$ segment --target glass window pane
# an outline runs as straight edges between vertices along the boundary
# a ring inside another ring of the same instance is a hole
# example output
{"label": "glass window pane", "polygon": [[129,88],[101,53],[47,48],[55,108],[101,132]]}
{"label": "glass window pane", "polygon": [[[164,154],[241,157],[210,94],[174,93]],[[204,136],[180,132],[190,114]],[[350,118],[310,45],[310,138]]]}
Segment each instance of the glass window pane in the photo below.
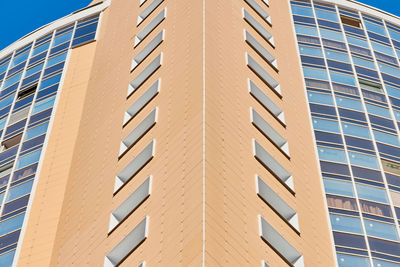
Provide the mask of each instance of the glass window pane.
{"label": "glass window pane", "polygon": [[400,146],[400,143],[398,137],[394,135],[382,132],[375,130],[373,130],[375,138],[378,142],[380,142],[393,145],[396,146]]}
{"label": "glass window pane", "polygon": [[348,35],[346,36],[349,44],[351,44],[366,48],[369,48],[369,46],[366,40],[362,40],[358,38],[352,37]]}
{"label": "glass window pane", "polygon": [[61,73],[46,79],[42,81],[39,89],[40,90],[48,87],[59,82],[61,78],[62,73],[61,75]]}
{"label": "glass window pane", "polygon": [[53,44],[53,48],[54,47],[58,45],[61,44],[70,40],[72,36],[72,31],[71,31],[69,32],[68,32],[54,38]]}
{"label": "glass window pane", "polygon": [[332,227],[332,230],[335,230],[345,232],[360,234],[363,234],[363,232],[360,218],[345,216],[330,214],[330,219]]}
{"label": "glass window pane", "polygon": [[33,128],[27,130],[27,131],[25,135],[25,140],[28,140],[40,135],[46,132],[48,127],[48,122],[41,124]]}
{"label": "glass window pane", "polygon": [[65,53],[60,54],[54,57],[48,59],[47,63],[46,68],[50,67],[64,61],[67,55],[66,51]]}
{"label": "glass window pane", "polygon": [[355,267],[357,266],[370,267],[369,259],[365,257],[356,256],[337,253],[337,258],[339,267]]}
{"label": "glass window pane", "polygon": [[343,42],[343,36],[341,32],[333,31],[322,29],[320,28],[321,37],[327,39],[335,40],[341,42]]}
{"label": "glass window pane", "polygon": [[34,49],[31,57],[36,56],[34,55],[40,54],[40,53],[45,51],[49,48],[50,42],[47,42],[35,48]]}
{"label": "glass window pane", "polygon": [[35,104],[32,111],[32,115],[40,112],[52,107],[54,103],[55,99],[55,96],[48,98],[40,102],[36,103]]}
{"label": "glass window pane", "polygon": [[318,147],[318,153],[320,160],[331,161],[341,163],[347,163],[345,151],[343,150],[335,149],[324,147]]}
{"label": "glass window pane", "polygon": [[379,170],[379,167],[378,162],[376,157],[363,154],[355,152],[349,152],[349,156],[351,164],[354,165],[369,168]]}
{"label": "glass window pane", "polygon": [[374,267],[397,267],[400,265],[397,263],[389,262],[375,259],[373,259]]}
{"label": "glass window pane", "polygon": [[359,199],[360,198],[368,200],[377,201],[375,202],[389,203],[388,200],[386,192],[384,189],[382,189],[366,185],[364,185],[356,183],[356,186]]}
{"label": "glass window pane", "polygon": [[318,37],[319,36],[316,28],[314,27],[309,27],[305,26],[295,25],[295,30],[297,34],[312,36]]}
{"label": "glass window pane", "polygon": [[380,71],[385,73],[396,77],[400,76],[400,70],[397,68],[392,67],[388,65],[382,63],[378,63],[378,65],[380,69]]}
{"label": "glass window pane", "polygon": [[388,109],[381,107],[373,105],[366,103],[367,111],[371,114],[377,115],[383,117],[390,119],[391,119],[391,116]]}
{"label": "glass window pane", "polygon": [[42,70],[44,64],[42,63],[34,67],[27,70],[25,76],[26,77],[28,77],[33,74],[41,70]]}
{"label": "glass window pane", "polygon": [[384,28],[381,26],[374,23],[372,23],[368,21],[365,20],[364,22],[367,30],[372,32],[377,33],[381,35],[386,36],[386,32]]}
{"label": "glass window pane", "polygon": [[323,181],[326,195],[327,194],[331,194],[349,196],[351,197],[354,196],[353,187],[351,182],[342,181],[338,180],[326,179],[324,177]]}
{"label": "glass window pane", "polygon": [[[24,215],[26,214],[20,214],[20,215],[13,217],[0,223],[0,234],[1,236],[10,232],[12,232],[22,227],[23,219],[24,221]],[[2,265],[0,265],[0,266],[4,266]]]}
{"label": "glass window pane", "polygon": [[307,7],[299,6],[295,5],[291,5],[291,7],[293,15],[299,15],[303,16],[314,17],[312,9]]}
{"label": "glass window pane", "polygon": [[20,80],[22,75],[22,72],[19,72],[19,73],[11,77],[6,79],[3,85],[3,89],[8,87],[8,86],[12,85]]}
{"label": "glass window pane", "polygon": [[32,188],[33,180],[24,183],[9,189],[9,191],[7,197],[7,201],[9,201],[13,200],[22,196],[30,193]]}
{"label": "glass window pane", "polygon": [[21,63],[27,59],[30,51],[29,48],[27,51],[21,54],[14,58],[10,66],[10,68],[11,68]]}
{"label": "glass window pane", "polygon": [[364,111],[361,101],[344,97],[340,97],[338,96],[337,95],[336,100],[338,107],[341,107],[354,110],[360,111]]}
{"label": "glass window pane", "polygon": [[370,136],[368,128],[360,126],[354,124],[346,123],[342,123],[342,127],[343,131],[344,134],[363,138],[370,139]]}
{"label": "glass window pane", "polygon": [[322,104],[331,105],[333,106],[334,105],[332,95],[328,94],[325,94],[313,92],[309,92],[307,93],[308,97],[308,101],[312,103]]}
{"label": "glass window pane", "polygon": [[337,121],[328,120],[316,118],[312,118],[312,119],[314,130],[329,131],[329,132],[340,133],[339,125]]}
{"label": "glass window pane", "polygon": [[11,251],[6,253],[0,256],[0,266],[12,266],[12,263],[14,258],[15,250],[13,250]]}
{"label": "glass window pane", "polygon": [[385,85],[387,91],[389,95],[400,99],[400,88],[396,88],[391,86]]}
{"label": "glass window pane", "polygon": [[349,59],[348,54],[344,53],[342,53],[328,49],[325,49],[325,53],[327,58],[333,60],[340,61],[348,63],[350,62]]}
{"label": "glass window pane", "polygon": [[376,42],[371,41],[371,44],[374,50],[379,52],[393,56],[394,56],[394,54],[392,48],[381,44]]}
{"label": "glass window pane", "polygon": [[29,165],[33,163],[38,161],[40,157],[41,151],[41,149],[40,149],[19,158],[17,164],[16,163],[16,168],[19,169]]}
{"label": "glass window pane", "polygon": [[374,62],[357,57],[353,57],[354,64],[360,66],[375,70],[376,69],[375,66]]}
{"label": "glass window pane", "polygon": [[323,57],[322,49],[314,47],[304,46],[299,46],[299,50],[301,55],[305,55],[317,57]]}
{"label": "glass window pane", "polygon": [[316,8],[315,10],[316,16],[317,18],[321,19],[330,20],[328,21],[338,22],[338,17],[336,13],[331,12],[319,9]]}
{"label": "glass window pane", "polygon": [[397,241],[399,241],[397,234],[395,225],[375,221],[366,219],[364,219],[365,226],[367,234],[367,235]]}
{"label": "glass window pane", "polygon": [[338,72],[333,71],[329,71],[331,78],[332,82],[340,83],[343,84],[350,85],[355,87],[356,86],[356,82],[355,81],[354,76],[350,75],[346,75]]}
{"label": "glass window pane", "polygon": [[328,80],[328,78],[327,73],[325,69],[320,69],[305,67],[303,67],[303,69],[304,77],[307,78],[323,80]]}

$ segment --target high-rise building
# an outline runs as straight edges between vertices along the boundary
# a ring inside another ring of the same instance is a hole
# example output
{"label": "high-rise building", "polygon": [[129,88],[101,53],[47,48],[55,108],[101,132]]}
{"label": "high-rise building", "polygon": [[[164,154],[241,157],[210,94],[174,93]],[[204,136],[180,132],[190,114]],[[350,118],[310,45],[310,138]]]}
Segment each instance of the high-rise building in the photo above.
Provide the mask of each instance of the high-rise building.
{"label": "high-rise building", "polygon": [[0,52],[0,266],[296,266],[350,266],[391,267],[400,265],[400,67],[400,18],[352,0],[198,0],[111,0],[99,1],[26,35]]}

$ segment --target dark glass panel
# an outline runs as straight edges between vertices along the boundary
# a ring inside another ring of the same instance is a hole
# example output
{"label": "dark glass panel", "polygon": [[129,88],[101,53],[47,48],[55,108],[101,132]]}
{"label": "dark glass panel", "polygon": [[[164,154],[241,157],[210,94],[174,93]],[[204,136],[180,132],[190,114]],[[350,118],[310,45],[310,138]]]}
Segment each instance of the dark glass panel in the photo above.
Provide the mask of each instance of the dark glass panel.
{"label": "dark glass panel", "polygon": [[0,249],[1,249],[17,242],[20,234],[20,230],[14,232],[4,236],[0,238]]}
{"label": "dark glass panel", "polygon": [[395,127],[394,123],[390,120],[379,117],[373,115],[369,115],[370,121],[373,124],[379,125],[385,127],[393,129],[395,129]]}
{"label": "dark glass panel", "polygon": [[311,112],[315,113],[319,113],[332,115],[336,115],[336,112],[334,107],[320,105],[314,104],[310,104],[310,108]]}
{"label": "dark glass panel", "polygon": [[370,150],[374,150],[374,147],[372,142],[368,140],[357,138],[346,136],[345,137],[346,143],[347,145],[361,148]]}
{"label": "dark glass panel", "polygon": [[347,165],[340,164],[328,162],[320,161],[321,171],[324,172],[337,174],[347,176],[351,175],[350,174],[349,169]]}
{"label": "dark glass panel", "polygon": [[339,108],[339,113],[341,117],[349,118],[352,119],[362,121],[366,121],[366,117],[365,117],[364,113],[348,110]]}
{"label": "dark glass panel", "polygon": [[13,201],[5,204],[3,212],[3,214],[7,214],[11,212],[19,209],[24,207],[28,204],[29,198],[30,195],[27,195],[23,197]]}
{"label": "dark glass panel", "polygon": [[329,67],[352,72],[352,68],[350,64],[348,64],[340,62],[329,60],[327,62]]}
{"label": "dark glass panel", "polygon": [[318,141],[328,142],[332,143],[343,144],[342,138],[341,135],[337,134],[323,132],[317,131],[315,131],[315,136]]}
{"label": "dark glass panel", "polygon": [[25,168],[19,170],[15,172],[14,173],[12,177],[12,181],[14,182],[18,180],[22,179],[35,173],[37,168],[37,162],[36,164],[29,166]]}
{"label": "dark glass panel", "polygon": [[347,234],[343,233],[333,232],[335,245],[339,246],[352,247],[361,249],[365,249],[367,248],[366,245],[365,240],[363,236]]}
{"label": "dark glass panel", "polygon": [[381,175],[379,171],[377,171],[366,169],[359,167],[352,166],[353,175],[356,177],[374,181],[383,182],[382,176]]}
{"label": "dark glass panel", "polygon": [[368,237],[368,241],[370,246],[371,251],[389,254],[400,256],[400,243],[391,242],[374,238]]}

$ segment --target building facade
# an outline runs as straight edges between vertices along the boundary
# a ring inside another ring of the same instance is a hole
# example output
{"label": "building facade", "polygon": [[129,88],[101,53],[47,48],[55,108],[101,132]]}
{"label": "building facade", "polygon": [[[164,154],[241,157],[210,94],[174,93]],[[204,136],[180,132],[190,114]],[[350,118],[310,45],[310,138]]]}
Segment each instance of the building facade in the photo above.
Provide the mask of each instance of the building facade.
{"label": "building facade", "polygon": [[0,51],[0,200],[0,266],[363,266],[390,267],[400,265],[399,223],[400,219],[400,82],[399,78],[400,38],[400,18],[350,0],[237,0],[233,1],[133,0],[94,1],[90,6],[42,27]]}

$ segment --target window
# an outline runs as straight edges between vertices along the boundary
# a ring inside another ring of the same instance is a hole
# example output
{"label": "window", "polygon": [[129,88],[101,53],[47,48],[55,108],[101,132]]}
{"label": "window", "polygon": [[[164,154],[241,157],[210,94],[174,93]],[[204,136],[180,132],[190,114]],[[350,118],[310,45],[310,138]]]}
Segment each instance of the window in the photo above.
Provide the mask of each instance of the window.
{"label": "window", "polygon": [[260,215],[259,214],[260,234],[261,238],[271,246],[275,250],[280,254],[285,261],[292,265],[296,267],[304,267],[304,260],[302,255],[285,239]]}
{"label": "window", "polygon": [[161,79],[159,79],[145,91],[142,96],[133,103],[128,109],[125,113],[123,126],[124,125],[125,126],[129,121],[137,115],[139,111],[143,109],[159,92],[160,90]]}
{"label": "window", "polygon": [[123,202],[112,212],[110,216],[109,233],[111,232],[124,220],[146,200],[149,196],[151,192],[151,175]]}
{"label": "window", "polygon": [[135,47],[153,31],[165,18],[166,16],[166,8],[164,8],[150,23],[143,28],[141,32],[140,32],[135,36],[134,47]]}
{"label": "window", "polygon": [[358,217],[353,217],[341,215],[330,214],[330,221],[332,226],[332,230],[337,231],[352,233],[359,234],[363,234],[363,231],[360,218]]}
{"label": "window", "polygon": [[19,92],[18,95],[17,100],[19,100],[27,97],[34,94],[37,88],[37,84],[34,85],[26,89]]}
{"label": "window", "polygon": [[119,157],[121,157],[135,144],[156,124],[157,120],[157,115],[158,109],[156,108],[148,115],[143,120],[138,126],[131,131],[131,133],[123,139],[120,145],[120,148]]}
{"label": "window", "polygon": [[280,216],[292,227],[299,233],[300,231],[299,229],[298,216],[295,210],[294,210],[276,193],[256,174],[256,184],[257,192],[258,196],[262,199]]}
{"label": "window", "polygon": [[162,53],[160,53],[137,77],[129,84],[127,97],[128,97],[133,93],[161,66],[162,62]]}
{"label": "window", "polygon": [[133,160],[128,163],[128,164],[115,178],[114,194],[115,194],[132,178],[154,157],[155,145],[155,140],[152,140]]}
{"label": "window", "polygon": [[285,122],[284,113],[264,92],[249,79],[248,80],[249,92],[260,104],[278,120],[281,124],[285,126]]}
{"label": "window", "polygon": [[253,140],[253,151],[255,158],[266,168],[286,187],[293,193],[294,193],[294,188],[293,179],[292,175],[275,160],[254,138]]}
{"label": "window", "polygon": [[352,183],[347,181],[332,179],[323,178],[323,182],[326,195],[327,194],[341,195],[343,196],[354,197],[354,193]]}
{"label": "window", "polygon": [[22,137],[22,133],[19,134],[13,137],[3,141],[2,144],[2,151],[6,150],[20,143]]}
{"label": "window", "polygon": [[271,25],[271,18],[269,14],[255,1],[253,0],[245,0],[246,3],[260,16],[269,24]]}
{"label": "window", "polygon": [[274,56],[273,56],[265,49],[263,45],[258,42],[249,32],[245,30],[244,32],[245,36],[245,40],[261,57],[276,70],[278,69],[277,61]]}
{"label": "window", "polygon": [[258,63],[247,53],[246,54],[246,59],[247,65],[263,82],[267,85],[280,97],[282,97],[279,83]]}
{"label": "window", "polygon": [[148,224],[149,218],[145,217],[124,239],[120,242],[105,256],[104,263],[104,267],[112,267],[117,266],[133,251],[143,242],[144,242],[148,235]]}
{"label": "window", "polygon": [[352,26],[358,28],[362,28],[361,25],[361,21],[358,19],[342,15],[340,15],[341,22],[342,22],[344,26],[345,25]]}
{"label": "window", "polygon": [[288,142],[277,132],[252,108],[251,109],[251,121],[256,128],[265,136],[287,156],[290,157]]}
{"label": "window", "polygon": [[158,6],[164,1],[162,0],[155,0],[147,6],[139,15],[137,19],[137,26],[141,24]]}
{"label": "window", "polygon": [[244,20],[258,32],[273,48],[274,46],[274,39],[272,35],[253,17],[244,9],[243,10],[243,16]]}
{"label": "window", "polygon": [[163,29],[151,42],[140,52],[136,55],[132,62],[131,68],[131,72],[132,71],[144,60],[149,56],[151,52],[159,46],[164,39],[165,32]]}

